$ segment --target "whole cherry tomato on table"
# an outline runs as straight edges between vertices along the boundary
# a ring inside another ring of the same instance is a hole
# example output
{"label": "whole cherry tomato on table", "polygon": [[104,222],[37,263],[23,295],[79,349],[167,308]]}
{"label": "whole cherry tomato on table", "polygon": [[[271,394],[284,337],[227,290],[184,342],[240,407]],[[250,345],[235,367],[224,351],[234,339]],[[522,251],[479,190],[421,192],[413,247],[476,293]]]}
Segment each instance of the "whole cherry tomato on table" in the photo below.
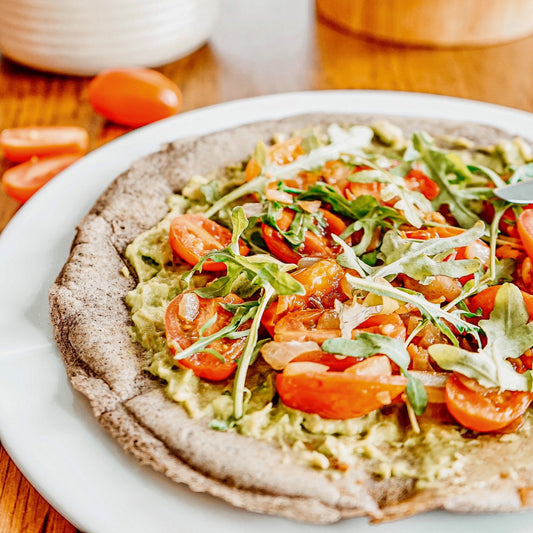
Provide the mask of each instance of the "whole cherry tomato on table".
{"label": "whole cherry tomato on table", "polygon": [[111,121],[131,127],[139,127],[174,115],[180,110],[182,102],[182,94],[176,84],[158,71],[142,68],[131,68],[129,69],[113,69],[102,72],[92,80],[89,86],[89,100],[95,111]]}

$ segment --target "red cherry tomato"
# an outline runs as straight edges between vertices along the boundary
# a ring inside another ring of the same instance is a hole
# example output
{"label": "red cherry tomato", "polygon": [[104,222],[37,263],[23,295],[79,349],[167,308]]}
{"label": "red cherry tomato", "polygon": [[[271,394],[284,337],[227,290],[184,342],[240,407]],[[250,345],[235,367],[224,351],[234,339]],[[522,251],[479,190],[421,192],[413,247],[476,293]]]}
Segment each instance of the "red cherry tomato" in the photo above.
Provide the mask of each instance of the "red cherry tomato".
{"label": "red cherry tomato", "polygon": [[[220,304],[231,303],[235,305],[244,301],[233,293],[223,298],[206,299],[198,297],[198,313],[194,318],[188,319],[185,312],[181,310],[182,301],[188,293],[182,293],[170,302],[165,313],[165,329],[167,341],[172,352],[177,353],[173,343],[177,343],[182,350],[187,348],[199,338],[199,329],[216,314],[217,318],[215,323],[205,331],[205,335],[213,334],[229,324],[234,316],[223,308]],[[210,343],[208,348],[220,352],[224,357],[225,361],[223,362],[211,353],[205,352],[196,353],[190,357],[178,361],[181,365],[191,369],[198,376],[210,380],[217,381],[225,379],[235,370],[236,366],[235,360],[240,356],[246,341],[246,337],[238,339],[231,339],[223,338]]]}
{"label": "red cherry tomato", "polygon": [[63,170],[79,159],[81,155],[61,155],[42,159],[36,158],[8,169],[3,175],[2,179],[2,183],[6,193],[21,203],[25,202],[43,186]]}
{"label": "red cherry tomato", "polygon": [[523,415],[533,400],[533,394],[528,392],[508,391],[501,391],[497,389],[488,389],[481,386],[474,380],[454,372],[446,382],[446,405],[451,415],[464,427],[480,432],[488,432],[498,430],[505,427]]}
{"label": "red cherry tomato", "polygon": [[[232,234],[228,229],[200,214],[184,214],[177,217],[172,220],[169,233],[169,242],[174,252],[183,260],[192,265],[196,265],[201,258],[208,253],[214,250],[220,250],[227,247],[231,242]],[[225,264],[211,261],[206,261],[202,268],[209,271],[225,270]],[[241,255],[245,255],[250,251],[241,241],[239,248]]]}
{"label": "red cherry tomato", "polygon": [[309,413],[313,413],[328,419],[348,419],[362,416],[391,403],[396,398],[405,390],[407,380],[404,376],[376,375],[358,375],[347,370],[343,372],[325,371],[297,372],[297,363],[292,366],[288,365],[283,373],[277,375],[276,383],[278,392],[284,404],[294,409]]}
{"label": "red cherry tomato", "polygon": [[153,70],[141,68],[130,68],[128,69],[114,69],[105,71],[96,76],[89,85],[89,100],[95,111],[111,121],[128,126],[135,127],[141,126],[172,116],[180,110],[182,102],[182,94],[176,84],[159,72]]}
{"label": "red cherry tomato", "polygon": [[421,193],[429,200],[433,200],[438,196],[440,189],[438,185],[425,174],[419,170],[415,169],[411,169],[405,177],[406,186],[410,189]]}
{"label": "red cherry tomato", "polygon": [[41,126],[39,127],[27,127],[4,129],[0,135],[0,145],[5,158],[14,162],[22,162],[34,157],[39,157],[68,154],[76,154],[81,155],[87,153],[89,138],[87,131],[80,127],[54,126]]}

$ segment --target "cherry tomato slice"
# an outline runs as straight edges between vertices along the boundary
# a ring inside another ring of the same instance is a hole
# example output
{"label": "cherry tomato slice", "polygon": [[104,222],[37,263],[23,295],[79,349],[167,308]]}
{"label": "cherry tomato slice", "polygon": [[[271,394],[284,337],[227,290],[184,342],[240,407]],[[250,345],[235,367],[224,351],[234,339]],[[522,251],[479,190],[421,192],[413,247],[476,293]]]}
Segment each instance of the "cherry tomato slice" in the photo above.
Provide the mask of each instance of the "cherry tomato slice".
{"label": "cherry tomato slice", "polygon": [[438,184],[432,180],[425,174],[421,171],[416,169],[411,169],[404,178],[407,188],[421,193],[430,201],[436,198],[440,191]]}
{"label": "cherry tomato slice", "polygon": [[87,152],[89,141],[88,133],[84,128],[78,127],[56,126],[41,126],[39,127],[22,127],[3,130],[0,136],[0,146],[6,159],[15,162],[21,162],[35,157],[39,157],[68,154],[77,154],[81,155]]}
{"label": "cherry tomato slice", "polygon": [[367,183],[349,182],[346,186],[344,190],[344,195],[348,200],[352,201],[361,196],[368,195],[372,196],[379,202],[381,202],[381,193],[384,184],[377,182]]}
{"label": "cherry tomato slice", "polygon": [[[191,265],[196,265],[201,258],[208,253],[214,250],[219,250],[227,247],[231,242],[232,234],[228,229],[200,214],[184,214],[174,218],[171,222],[169,234],[169,242],[174,252],[182,259]],[[203,269],[209,271],[217,271],[226,269],[225,264],[211,261],[206,261],[203,266]],[[239,248],[241,255],[245,255],[250,251],[241,241]]]}
{"label": "cherry tomato slice", "polygon": [[[319,235],[307,230],[305,236],[304,241],[297,251],[291,247],[277,230],[266,224],[262,224],[262,233],[266,244],[272,254],[279,259],[288,263],[297,263],[302,256],[323,257],[335,257],[338,247],[331,238],[331,234],[339,235],[346,229],[346,225],[341,218],[324,209],[319,209],[326,223],[325,231]],[[294,218],[295,212],[288,208],[283,210],[280,217],[277,221],[278,227],[283,231],[288,230]]]}
{"label": "cherry tomato slice", "polygon": [[525,209],[519,217],[517,224],[518,231],[520,238],[529,257],[533,259],[533,210],[529,209]]}
{"label": "cherry tomato slice", "polygon": [[34,158],[31,160],[13,167],[5,171],[2,178],[2,183],[6,193],[19,202],[24,203],[44,185],[62,171],[80,158],[80,155],[61,155],[42,159]]}
{"label": "cherry tomato slice", "polygon": [[[332,310],[305,309],[303,310],[290,312],[280,318],[274,328],[274,340],[279,342],[296,341],[312,341],[322,344],[325,340],[342,336],[339,327],[338,315]],[[399,315],[393,313],[388,315],[374,315],[362,323],[352,332],[352,336],[356,337],[358,333],[365,332],[383,335],[404,341],[406,337],[406,328]]]}
{"label": "cherry tomato slice", "polygon": [[[182,306],[186,304],[183,298],[190,298],[190,293],[186,292],[177,296],[169,304],[165,313],[165,329],[167,341],[172,352],[177,353],[173,343],[177,343],[181,349],[185,349],[198,340],[200,328],[217,313],[216,323],[206,330],[205,335],[212,334],[229,324],[233,317],[231,313],[223,309],[220,304],[230,303],[235,304],[242,303],[242,299],[232,293],[223,298],[204,299],[194,295],[198,302],[198,314],[191,319],[187,318],[188,311],[182,310]],[[235,360],[239,357],[247,338],[233,339],[222,338],[211,343],[208,347],[221,353],[225,359],[225,363],[211,353],[205,352],[196,353],[190,357],[178,361],[181,365],[191,369],[199,377],[214,381],[226,379],[236,368]]]}
{"label": "cherry tomato slice", "polygon": [[276,380],[277,389],[281,399],[288,407],[309,413],[313,413],[328,419],[348,419],[362,416],[391,403],[396,398],[405,390],[407,379],[402,376],[357,375],[348,371],[342,372],[317,372],[295,373],[291,372],[291,365],[288,365],[283,373],[278,374]]}
{"label": "cherry tomato slice", "polygon": [[340,358],[330,353],[319,350],[308,352],[301,354],[292,360],[291,362],[312,362],[324,365],[328,367],[330,371],[342,372],[348,368],[352,367],[357,363],[365,359],[362,358],[346,357]]}
{"label": "cherry tomato slice", "polygon": [[454,372],[446,382],[446,404],[450,413],[460,424],[469,429],[480,432],[488,432],[498,430],[508,425],[523,415],[533,400],[533,394],[528,392],[508,391],[501,391],[497,389],[487,389],[481,386],[474,380]]}
{"label": "cherry tomato slice", "polygon": [[95,111],[111,121],[128,126],[135,127],[141,126],[172,116],[180,110],[182,101],[182,93],[175,83],[159,72],[150,69],[140,68],[106,70],[98,75],[90,82],[88,92],[89,100]]}
{"label": "cherry tomato slice", "polygon": [[[494,307],[496,295],[501,285],[494,285],[483,290],[477,294],[470,298],[469,307],[470,311],[475,313],[480,308],[482,312],[481,318],[488,319]],[[525,303],[531,320],[533,319],[533,296],[526,292],[521,291]]]}

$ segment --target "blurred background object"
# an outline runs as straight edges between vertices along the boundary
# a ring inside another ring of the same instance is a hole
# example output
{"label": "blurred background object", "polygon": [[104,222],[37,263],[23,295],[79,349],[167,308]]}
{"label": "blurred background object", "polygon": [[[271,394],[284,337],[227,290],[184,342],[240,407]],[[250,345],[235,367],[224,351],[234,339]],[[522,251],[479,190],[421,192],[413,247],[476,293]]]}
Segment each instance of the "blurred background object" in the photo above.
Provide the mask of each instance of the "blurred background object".
{"label": "blurred background object", "polygon": [[359,35],[382,41],[411,45],[438,46],[481,46],[501,43],[521,38],[533,33],[533,0],[326,0],[316,0],[317,13],[323,18],[339,27]]}
{"label": "blurred background object", "polygon": [[214,28],[219,12],[219,0],[0,0],[0,49],[3,55],[23,64],[37,69],[66,74],[85,75],[95,74],[104,69],[116,67],[150,67],[165,64],[191,53],[207,40]]}

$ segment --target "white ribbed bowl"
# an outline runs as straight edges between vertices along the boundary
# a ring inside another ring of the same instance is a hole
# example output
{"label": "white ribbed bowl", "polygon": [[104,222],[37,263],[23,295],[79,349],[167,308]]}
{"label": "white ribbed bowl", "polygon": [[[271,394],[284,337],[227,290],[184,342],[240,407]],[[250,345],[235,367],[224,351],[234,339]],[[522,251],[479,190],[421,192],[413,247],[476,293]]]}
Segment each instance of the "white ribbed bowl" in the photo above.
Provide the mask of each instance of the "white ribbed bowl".
{"label": "white ribbed bowl", "polygon": [[6,56],[18,62],[41,70],[78,75],[93,75],[104,69],[118,67],[153,67],[173,61],[195,50],[207,40],[214,28],[219,12],[219,0],[0,0],[0,51]]}

